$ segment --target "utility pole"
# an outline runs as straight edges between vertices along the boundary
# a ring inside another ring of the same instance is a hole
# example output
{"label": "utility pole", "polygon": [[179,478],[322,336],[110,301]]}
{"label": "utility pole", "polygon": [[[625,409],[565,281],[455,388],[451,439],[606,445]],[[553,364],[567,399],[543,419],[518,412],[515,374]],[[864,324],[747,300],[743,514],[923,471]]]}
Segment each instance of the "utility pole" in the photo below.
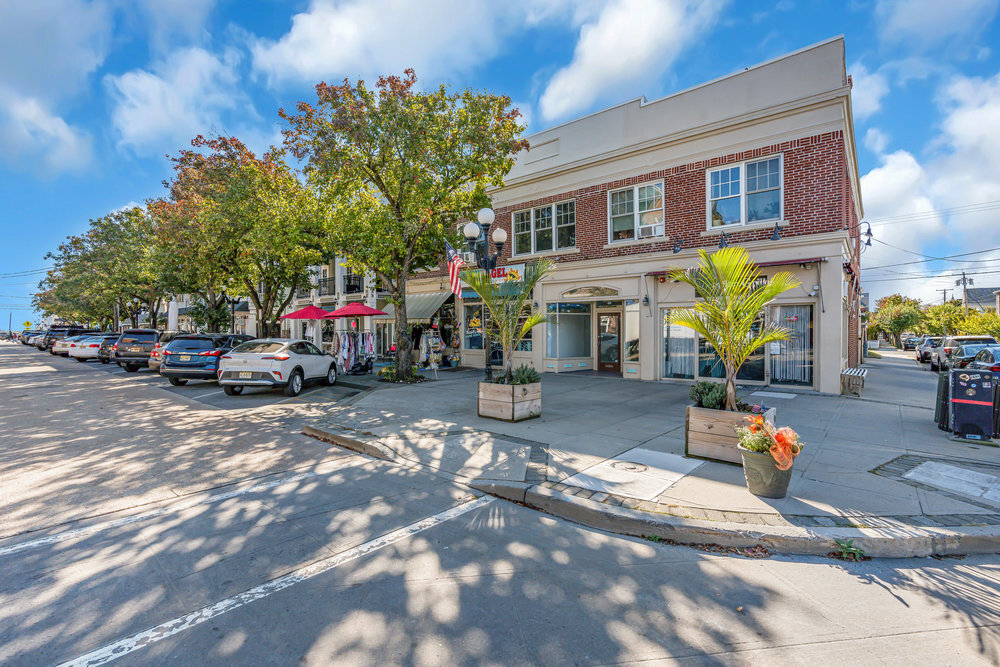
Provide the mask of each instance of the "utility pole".
{"label": "utility pole", "polygon": [[942,289],[940,290],[936,290],[942,292],[942,303],[943,305],[947,303],[947,291],[953,291],[954,290]]}
{"label": "utility pole", "polygon": [[962,278],[956,281],[956,286],[962,285],[963,291],[963,299],[964,315],[967,316],[968,314],[967,287],[974,284],[973,279],[967,278],[964,269],[962,272]]}

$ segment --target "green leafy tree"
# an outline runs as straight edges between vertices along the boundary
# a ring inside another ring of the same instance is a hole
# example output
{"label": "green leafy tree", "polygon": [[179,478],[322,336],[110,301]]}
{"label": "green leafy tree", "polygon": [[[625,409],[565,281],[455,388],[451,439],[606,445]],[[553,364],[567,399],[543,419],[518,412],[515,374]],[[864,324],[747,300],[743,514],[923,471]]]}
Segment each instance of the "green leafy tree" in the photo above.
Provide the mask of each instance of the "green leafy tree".
{"label": "green leafy tree", "polygon": [[[545,313],[533,310],[529,297],[536,285],[550,273],[554,265],[550,260],[540,260],[527,264],[521,283],[494,283],[487,271],[475,269],[466,269],[462,271],[462,278],[480,297],[489,314],[489,338],[497,340],[502,345],[505,368],[505,382],[509,384],[513,381],[513,353],[526,334],[533,328],[546,320]],[[488,343],[484,348],[489,349]]]}
{"label": "green leafy tree", "polygon": [[924,318],[919,301],[898,294],[894,294],[878,300],[876,307],[869,319],[869,327],[892,338],[896,347],[901,347],[901,333],[917,328]]}
{"label": "green leafy tree", "polygon": [[443,257],[445,240],[458,243],[457,222],[487,203],[486,187],[499,186],[514,164],[514,154],[528,146],[519,136],[524,130],[508,97],[470,91],[451,93],[443,86],[425,92],[417,90],[415,72],[408,68],[403,76],[381,76],[373,89],[363,82],[316,86],[317,103],[299,102],[296,113],[278,112],[289,124],[284,141],[298,159],[306,161],[306,174],[330,213],[330,236],[334,250],[350,267],[377,275],[395,307],[397,376],[408,377],[412,373],[411,340],[408,336],[405,299],[407,279],[413,271],[437,266]]}
{"label": "green leafy tree", "polygon": [[670,275],[671,280],[691,285],[700,299],[694,307],[671,310],[669,317],[671,323],[692,329],[709,343],[720,357],[726,373],[726,395],[725,410],[737,411],[735,383],[737,373],[744,362],[754,351],[771,342],[787,340],[790,334],[787,329],[769,321],[760,324],[760,316],[768,304],[781,294],[800,285],[799,281],[789,272],[778,272],[765,283],[754,286],[760,273],[743,247],[731,246],[710,254],[704,250],[699,250],[699,264],[696,270],[673,270]]}
{"label": "green leafy tree", "polygon": [[231,322],[231,314],[225,302],[213,303],[197,296],[189,308],[188,313],[196,330],[211,332],[225,332],[229,330]]}
{"label": "green leafy tree", "polygon": [[992,335],[996,340],[1000,341],[1000,317],[996,312],[990,311],[985,312],[972,312],[958,323],[957,330],[959,333],[971,335]]}
{"label": "green leafy tree", "polygon": [[954,300],[944,304],[931,305],[923,311],[921,320],[922,328],[928,333],[934,335],[949,335],[957,333],[964,318],[964,312],[960,301]]}

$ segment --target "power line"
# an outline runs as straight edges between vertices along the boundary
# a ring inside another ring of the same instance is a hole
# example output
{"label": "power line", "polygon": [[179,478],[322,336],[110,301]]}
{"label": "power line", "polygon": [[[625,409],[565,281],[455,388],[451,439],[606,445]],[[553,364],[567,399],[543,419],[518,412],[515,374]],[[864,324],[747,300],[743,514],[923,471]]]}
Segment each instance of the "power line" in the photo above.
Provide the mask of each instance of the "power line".
{"label": "power line", "polygon": [[[957,278],[961,278],[962,274],[936,275],[903,275],[899,277],[890,277],[867,279],[862,279],[864,284],[893,281],[916,280],[937,280],[946,279],[953,280]],[[1000,270],[983,271],[967,272],[964,275],[991,275],[1000,273]]]}
{"label": "power line", "polygon": [[[861,266],[864,271],[872,270],[923,263],[929,261],[951,260],[958,257],[966,257],[972,255],[982,254],[992,252],[1000,251],[1000,247],[985,250],[962,253],[935,258],[927,260],[916,260],[891,264],[869,267]],[[998,261],[995,259],[987,260],[963,260],[966,261]],[[890,245],[876,238],[874,240],[885,245]],[[920,253],[911,253],[915,255]]]}
{"label": "power line", "polygon": [[882,226],[924,220],[946,215],[958,215],[988,211],[1000,208],[1000,200],[996,200],[940,209],[934,209],[926,211],[873,218],[867,221],[874,225],[877,224]]}

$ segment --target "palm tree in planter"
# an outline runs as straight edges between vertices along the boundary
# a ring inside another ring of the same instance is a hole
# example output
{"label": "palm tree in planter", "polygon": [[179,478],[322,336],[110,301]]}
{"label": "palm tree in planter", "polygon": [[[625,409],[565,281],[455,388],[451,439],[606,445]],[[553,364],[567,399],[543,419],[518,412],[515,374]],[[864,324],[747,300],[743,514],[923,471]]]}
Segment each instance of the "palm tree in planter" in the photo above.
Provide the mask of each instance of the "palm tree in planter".
{"label": "palm tree in planter", "polygon": [[669,323],[692,329],[714,348],[725,370],[725,398],[723,411],[690,406],[687,413],[686,450],[687,455],[735,463],[742,462],[734,428],[746,422],[739,411],[736,393],[736,376],[743,363],[757,350],[769,343],[789,340],[789,330],[769,321],[761,322],[761,317],[767,305],[781,294],[800,285],[799,281],[789,272],[778,273],[765,282],[760,280],[760,272],[743,247],[733,246],[710,253],[700,249],[698,267],[692,270],[674,270],[669,274],[672,280],[693,286],[698,301],[694,307],[670,310]]}
{"label": "palm tree in planter", "polygon": [[[541,396],[540,375],[530,367],[513,368],[513,353],[528,332],[547,319],[544,312],[534,310],[530,301],[532,290],[555,266],[551,260],[543,259],[526,264],[523,277],[508,271],[508,282],[495,284],[487,271],[472,269],[462,270],[462,279],[479,295],[489,316],[489,323],[484,322],[485,340],[496,339],[503,349],[504,373],[493,383],[479,383],[479,415],[512,421],[536,417],[541,414]],[[490,344],[485,341],[484,352],[490,355]]]}

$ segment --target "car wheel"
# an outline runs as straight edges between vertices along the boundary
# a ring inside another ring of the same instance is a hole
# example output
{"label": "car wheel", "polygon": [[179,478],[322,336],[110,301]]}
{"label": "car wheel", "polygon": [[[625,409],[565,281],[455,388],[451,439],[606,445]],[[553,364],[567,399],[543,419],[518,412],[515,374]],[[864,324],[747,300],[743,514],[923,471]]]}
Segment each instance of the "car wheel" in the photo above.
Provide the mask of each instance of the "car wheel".
{"label": "car wheel", "polygon": [[930,363],[930,369],[932,372],[936,372],[939,370],[938,366],[934,360],[932,359]]}
{"label": "car wheel", "polygon": [[332,386],[336,384],[337,378],[337,374],[336,363],[330,365],[326,378],[326,382],[328,386]]}
{"label": "car wheel", "polygon": [[236,396],[241,394],[243,390],[243,385],[225,385],[223,388],[225,394],[231,396]]}
{"label": "car wheel", "polygon": [[176,386],[183,386],[187,384],[187,380],[179,378],[173,377],[168,378],[171,385]]}
{"label": "car wheel", "polygon": [[301,370],[294,370],[289,379],[284,390],[285,395],[291,397],[297,396],[302,391],[303,385],[303,376]]}
{"label": "car wheel", "polygon": [[110,359],[103,359],[103,358],[99,361],[103,364],[108,364],[110,363]]}
{"label": "car wheel", "polygon": [[84,363],[88,360],[86,358],[82,358],[76,357],[78,358],[75,358],[77,362]]}
{"label": "car wheel", "polygon": [[134,364],[126,364],[125,363],[124,368],[125,371],[130,373],[134,373],[138,371],[138,366]]}

